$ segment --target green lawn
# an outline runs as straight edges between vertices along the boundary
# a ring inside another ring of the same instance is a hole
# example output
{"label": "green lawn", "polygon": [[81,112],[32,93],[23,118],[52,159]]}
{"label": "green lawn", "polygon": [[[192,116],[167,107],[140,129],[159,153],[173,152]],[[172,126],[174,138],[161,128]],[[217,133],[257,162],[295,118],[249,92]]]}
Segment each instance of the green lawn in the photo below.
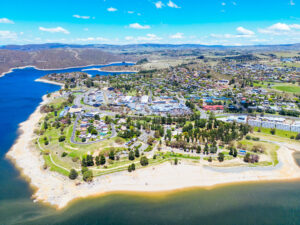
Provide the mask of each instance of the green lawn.
{"label": "green lawn", "polygon": [[[286,138],[290,138],[292,136],[296,137],[298,133],[296,132],[282,130],[276,129],[275,135],[272,136],[277,136]],[[271,128],[260,128],[261,129],[261,133],[270,134]],[[255,126],[254,131],[258,132],[258,128],[259,129],[257,126],[256,128]]]}
{"label": "green lawn", "polygon": [[297,85],[288,84],[290,85],[278,85],[274,86],[275,89],[280,91],[294,93],[300,93],[300,86],[295,86]]}

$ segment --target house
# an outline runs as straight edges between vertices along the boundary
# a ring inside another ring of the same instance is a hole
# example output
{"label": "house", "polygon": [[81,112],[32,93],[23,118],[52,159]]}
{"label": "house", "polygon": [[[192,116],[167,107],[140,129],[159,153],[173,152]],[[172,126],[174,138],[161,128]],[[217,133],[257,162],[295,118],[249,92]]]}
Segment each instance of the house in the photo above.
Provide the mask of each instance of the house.
{"label": "house", "polygon": [[212,111],[220,110],[224,110],[224,106],[222,105],[207,105],[203,106],[203,109],[207,111],[209,110]]}

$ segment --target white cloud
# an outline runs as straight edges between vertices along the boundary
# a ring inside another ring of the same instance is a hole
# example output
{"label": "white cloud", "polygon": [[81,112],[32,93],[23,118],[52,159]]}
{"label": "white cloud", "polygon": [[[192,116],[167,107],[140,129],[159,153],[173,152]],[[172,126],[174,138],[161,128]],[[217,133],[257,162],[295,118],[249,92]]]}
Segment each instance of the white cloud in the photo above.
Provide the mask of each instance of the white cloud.
{"label": "white cloud", "polygon": [[131,36],[127,36],[124,38],[126,41],[135,42],[153,42],[161,40],[163,38],[156,36],[158,35],[152,34],[148,34],[145,36],[141,36],[135,37]]}
{"label": "white cloud", "polygon": [[130,36],[126,36],[125,39],[125,40],[129,41],[134,40],[134,37]]}
{"label": "white cloud", "polygon": [[17,33],[10,31],[5,30],[3,31],[0,30],[0,39],[16,39],[17,37]]}
{"label": "white cloud", "polygon": [[159,9],[163,7],[164,5],[161,1],[157,1],[159,2],[154,3],[157,9],[158,7]]}
{"label": "white cloud", "polygon": [[142,25],[138,23],[132,23],[134,24],[130,24],[129,27],[135,29],[149,29],[152,28],[148,25]]}
{"label": "white cloud", "polygon": [[163,39],[154,34],[147,34],[146,36],[142,37],[138,37],[137,40],[140,41],[155,41]]}
{"label": "white cloud", "polygon": [[290,34],[295,30],[300,29],[300,24],[290,24],[280,23],[276,23],[264,29],[258,29],[259,32],[265,34],[282,35]]}
{"label": "white cloud", "polygon": [[169,1],[167,5],[172,8],[182,8],[180,7],[170,0]]}
{"label": "white cloud", "polygon": [[108,39],[101,37],[90,37],[86,38],[77,38],[76,41],[85,42],[90,42],[97,41],[104,42],[109,41]]}
{"label": "white cloud", "polygon": [[170,36],[171,39],[183,39],[184,38],[184,34],[182,33],[177,33],[175,34]]}
{"label": "white cloud", "polygon": [[0,23],[10,24],[14,24],[14,22],[13,21],[6,18],[0,18]]}
{"label": "white cloud", "polygon": [[67,30],[61,27],[51,28],[38,27],[40,28],[38,29],[45,32],[56,33],[61,33],[68,34],[71,33]]}
{"label": "white cloud", "polygon": [[239,27],[235,30],[237,31],[239,35],[249,36],[253,36],[255,33],[254,32],[243,27]]}
{"label": "white cloud", "polygon": [[222,2],[221,5],[224,6],[227,4],[224,2]]}
{"label": "white cloud", "polygon": [[118,9],[111,7],[107,9],[107,11],[112,12],[118,11],[116,10]]}
{"label": "white cloud", "polygon": [[80,19],[90,19],[90,16],[83,16],[77,15],[73,15],[73,17]]}
{"label": "white cloud", "polygon": [[210,36],[214,38],[230,39],[241,38],[253,38],[255,35],[256,34],[252,31],[240,26],[236,28],[237,34],[211,34]]}
{"label": "white cloud", "polygon": [[133,11],[128,11],[128,14],[133,14],[135,12]]}
{"label": "white cloud", "polygon": [[295,2],[292,0],[290,0],[290,5],[293,6],[295,5]]}

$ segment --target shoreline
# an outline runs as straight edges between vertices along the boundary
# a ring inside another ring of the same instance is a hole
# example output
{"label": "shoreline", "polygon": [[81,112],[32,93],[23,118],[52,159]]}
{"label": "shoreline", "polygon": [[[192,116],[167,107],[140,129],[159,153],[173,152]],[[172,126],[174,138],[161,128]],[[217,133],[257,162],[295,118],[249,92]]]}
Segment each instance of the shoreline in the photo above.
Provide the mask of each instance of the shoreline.
{"label": "shoreline", "polygon": [[38,150],[31,146],[34,138],[33,129],[43,115],[40,111],[41,106],[50,100],[43,96],[43,100],[26,121],[21,123],[18,130],[19,135],[11,149],[7,152],[6,156],[21,172],[22,177],[28,182],[33,191],[33,197],[34,201],[42,202],[60,209],[64,208],[75,201],[83,198],[100,196],[113,193],[125,192],[136,193],[154,193],[174,192],[192,188],[211,188],[219,186],[246,182],[292,180],[300,178],[300,169],[294,160],[293,153],[299,149],[297,145],[283,144],[277,152],[281,167],[275,167],[271,170],[248,170],[233,172],[214,171],[202,165],[194,165],[183,162],[176,166],[172,165],[168,162],[155,166],[151,166],[137,170],[131,174],[126,171],[95,177],[92,183],[82,183],[77,186],[76,181],[72,181],[67,177],[43,168],[44,161],[42,156]]}
{"label": "shoreline", "polygon": [[56,85],[63,87],[64,87],[64,84],[62,83],[57,82],[53,81],[46,80],[46,79],[39,78],[33,81],[37,82],[46,83]]}
{"label": "shoreline", "polygon": [[[36,66],[30,65],[17,67],[11,68],[10,67],[9,71],[1,73],[0,76],[0,78],[3,77],[8,74],[12,72],[13,72],[13,70],[17,69],[34,68],[37,70],[47,71],[56,70],[60,70],[76,68],[86,67],[93,66],[109,66],[113,64],[124,63],[122,62],[110,62],[112,63],[104,64],[92,64],[80,66],[68,67],[58,68],[42,69],[41,69]],[[127,63],[137,63],[135,62],[124,62]]]}
{"label": "shoreline", "polygon": [[81,70],[83,71],[88,71],[92,70],[101,72],[112,73],[138,73],[138,71],[113,71],[101,70],[101,68],[92,68],[88,69]]}

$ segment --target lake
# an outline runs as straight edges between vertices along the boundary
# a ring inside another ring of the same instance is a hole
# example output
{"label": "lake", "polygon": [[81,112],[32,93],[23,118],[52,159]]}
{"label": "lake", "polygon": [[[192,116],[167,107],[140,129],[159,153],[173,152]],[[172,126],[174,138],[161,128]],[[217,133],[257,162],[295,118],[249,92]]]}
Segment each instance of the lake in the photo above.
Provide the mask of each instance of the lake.
{"label": "lake", "polygon": [[[4,158],[6,153],[13,144],[18,135],[17,131],[19,123],[24,122],[40,103],[44,94],[58,90],[58,86],[33,81],[49,73],[80,71],[84,68],[76,68],[64,70],[42,71],[30,68],[16,70],[0,79],[0,204],[0,224],[65,224],[69,224],[134,225],[150,224],[157,225],[163,224],[170,225],[185,224],[189,225],[200,224],[206,225],[213,224],[300,224],[300,181],[287,182],[247,183],[221,186],[211,189],[194,188],[181,191],[154,194],[128,193],[117,193],[95,198],[90,198],[76,201],[67,208],[61,211],[57,211],[53,208],[39,203],[34,203],[31,198],[33,192],[26,181],[20,178],[20,174],[9,161]],[[108,73],[96,71],[86,71],[92,75],[107,75]]]}

